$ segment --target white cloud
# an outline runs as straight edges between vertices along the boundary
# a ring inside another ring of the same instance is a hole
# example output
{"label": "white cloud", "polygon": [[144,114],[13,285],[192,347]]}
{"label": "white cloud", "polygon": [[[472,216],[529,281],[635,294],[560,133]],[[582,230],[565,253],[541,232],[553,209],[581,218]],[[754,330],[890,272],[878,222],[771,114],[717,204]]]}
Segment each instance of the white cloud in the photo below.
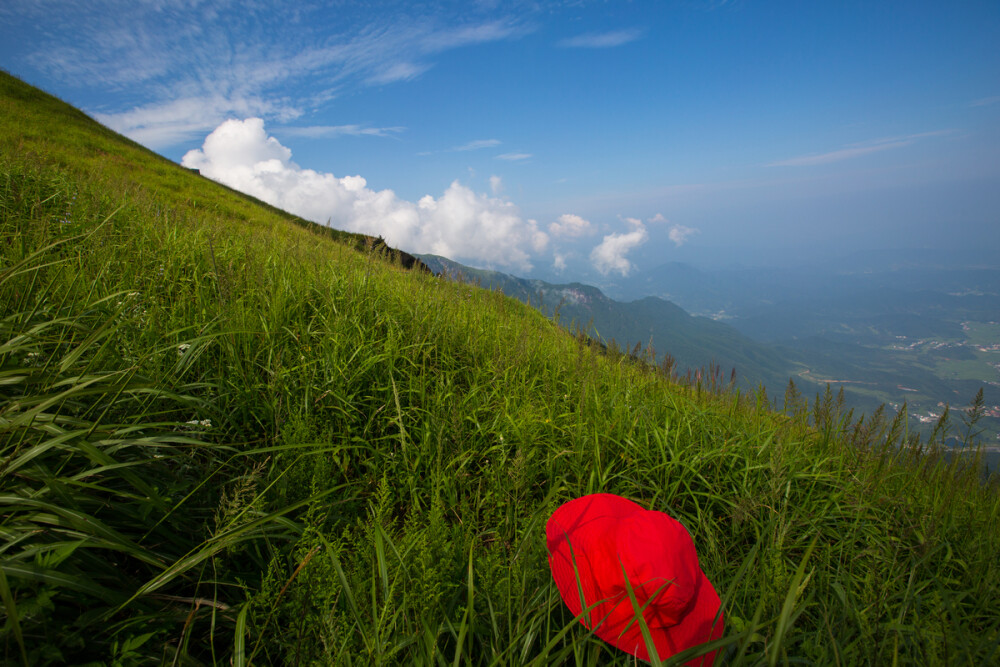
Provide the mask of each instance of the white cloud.
{"label": "white cloud", "polygon": [[682,245],[693,235],[699,233],[699,230],[679,224],[674,224],[669,231],[669,238],[678,248]]}
{"label": "white cloud", "polygon": [[592,233],[593,229],[593,225],[587,220],[575,214],[563,214],[554,222],[549,225],[549,232],[554,236],[580,237]]}
{"label": "white cloud", "polygon": [[263,120],[259,118],[225,121],[206,138],[201,149],[189,151],[181,161],[184,166],[198,169],[206,176],[310,220],[350,231],[383,236],[390,245],[413,252],[434,253],[455,259],[481,262],[526,270],[531,268],[531,256],[545,250],[549,237],[539,229],[536,221],[522,218],[517,207],[507,200],[477,193],[455,180],[438,199],[428,194],[415,203],[398,198],[392,190],[373,191],[361,175],[341,177],[302,168],[291,160],[292,152],[266,133]]}
{"label": "white cloud", "polygon": [[624,29],[599,33],[587,33],[562,40],[556,45],[566,48],[608,48],[620,46],[639,39],[642,35],[642,30],[636,29]]}
{"label": "white cloud", "polygon": [[[71,87],[102,89],[107,92],[105,107],[87,109],[104,123],[147,145],[160,148],[178,144],[215,127],[227,117],[257,116],[282,121],[307,114],[345,92],[366,85],[384,85],[415,79],[432,67],[442,52],[480,44],[518,38],[531,30],[526,20],[472,12],[460,17],[425,8],[401,7],[394,12],[372,14],[348,5],[331,10],[323,3],[266,3],[223,0],[208,3],[197,0],[155,0],[151,1],[103,0],[99,3],[14,2],[11,19],[26,24],[43,24],[46,30],[19,45],[23,62]],[[113,101],[122,98],[130,100],[127,107]]]}
{"label": "white cloud", "polygon": [[970,102],[969,106],[975,107],[984,106],[988,106],[1000,103],[1000,95],[996,96],[992,96],[979,99]]}
{"label": "white cloud", "polygon": [[949,129],[915,134],[897,137],[884,138],[862,143],[851,144],[843,148],[825,153],[796,157],[771,163],[765,166],[812,166],[826,164],[886,150],[908,146],[923,138],[953,134],[954,130]]}
{"label": "white cloud", "polygon": [[228,115],[251,116],[267,116],[291,120],[300,114],[297,109],[265,101],[259,98],[238,96],[224,97],[220,95],[208,97],[185,97],[162,103],[156,103],[117,113],[93,113],[96,120],[144,145],[155,149],[169,146],[201,135],[215,127]]}
{"label": "white cloud", "polygon": [[605,236],[602,242],[591,251],[590,258],[596,269],[601,273],[605,275],[612,272],[617,272],[626,277],[634,265],[625,257],[630,251],[646,242],[648,235],[646,228],[640,220],[632,218],[623,219],[632,227],[632,231],[625,233],[616,233]]}
{"label": "white cloud", "polygon": [[555,252],[554,255],[553,267],[556,272],[561,272],[565,269],[567,265],[566,260],[567,256],[566,255]]}
{"label": "white cloud", "polygon": [[378,85],[410,80],[418,77],[430,68],[430,65],[407,62],[398,62],[384,65],[378,68],[368,79],[368,83]]}
{"label": "white cloud", "polygon": [[499,20],[476,25],[468,26],[447,31],[440,31],[424,39],[424,49],[428,52],[436,52],[448,50],[474,44],[504,40],[524,30],[507,21]]}
{"label": "white cloud", "polygon": [[519,161],[528,159],[534,156],[529,153],[506,153],[496,156],[498,160],[499,159],[510,161]]}
{"label": "white cloud", "polygon": [[406,128],[400,126],[384,127],[370,127],[353,124],[348,125],[324,126],[282,127],[280,133],[288,136],[312,138],[323,138],[343,136],[367,136],[388,137],[403,132]]}
{"label": "white cloud", "polygon": [[901,142],[886,143],[860,147],[842,149],[821,154],[802,156],[771,163],[766,166],[811,166],[835,162],[889,149],[905,146],[912,142]]}
{"label": "white cloud", "polygon": [[484,140],[475,140],[459,146],[457,146],[451,149],[452,151],[461,152],[475,150],[497,146],[502,143],[496,139],[486,139]]}
{"label": "white cloud", "polygon": [[667,218],[660,213],[658,213],[651,217],[647,219],[647,222],[652,223],[663,223],[668,222]]}
{"label": "white cloud", "polygon": [[500,195],[503,189],[503,186],[501,177],[495,175],[491,175],[489,179],[491,190],[494,195]]}

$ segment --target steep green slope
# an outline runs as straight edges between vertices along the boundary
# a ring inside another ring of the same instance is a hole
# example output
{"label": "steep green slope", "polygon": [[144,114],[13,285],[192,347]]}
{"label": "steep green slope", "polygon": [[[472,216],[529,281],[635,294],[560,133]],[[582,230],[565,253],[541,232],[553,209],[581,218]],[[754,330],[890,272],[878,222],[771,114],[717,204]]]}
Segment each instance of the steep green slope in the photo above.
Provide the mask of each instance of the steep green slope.
{"label": "steep green slope", "polygon": [[795,420],[771,413],[767,403],[677,385],[622,355],[598,353],[521,303],[498,294],[402,269],[354,237],[328,233],[211,183],[127,142],[59,102],[5,75],[0,78],[0,590],[3,662],[31,664],[414,664],[628,664],[569,615],[550,581],[543,523],[558,503],[591,491],[616,492],[681,519],[693,534],[703,568],[723,597],[727,626],[720,653],[732,664],[790,661],[925,664],[994,662],[999,641],[998,493],[967,472],[897,445],[900,433],[878,420],[850,429],[831,398]]}

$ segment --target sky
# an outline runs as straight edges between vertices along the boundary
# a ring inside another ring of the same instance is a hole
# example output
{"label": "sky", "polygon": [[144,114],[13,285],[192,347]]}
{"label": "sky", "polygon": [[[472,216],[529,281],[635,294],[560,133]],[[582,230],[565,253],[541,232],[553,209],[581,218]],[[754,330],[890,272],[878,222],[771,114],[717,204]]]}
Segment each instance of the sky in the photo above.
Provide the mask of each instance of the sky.
{"label": "sky", "polygon": [[163,0],[20,0],[0,5],[0,67],[79,107],[107,126],[202,174],[323,224],[385,237],[392,246],[525,276],[600,283],[674,261],[704,266],[808,265],[867,249],[936,250],[961,259],[966,251],[1000,265],[1000,2],[831,1],[827,2],[723,0],[626,1],[302,2]]}

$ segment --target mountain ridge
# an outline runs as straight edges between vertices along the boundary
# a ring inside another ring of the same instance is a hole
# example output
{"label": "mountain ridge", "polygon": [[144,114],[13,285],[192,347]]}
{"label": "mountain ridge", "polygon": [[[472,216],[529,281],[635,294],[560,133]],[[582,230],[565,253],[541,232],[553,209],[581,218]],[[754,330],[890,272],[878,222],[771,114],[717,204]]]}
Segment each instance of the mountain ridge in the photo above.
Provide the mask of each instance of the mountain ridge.
{"label": "mountain ridge", "polygon": [[626,350],[652,350],[658,364],[668,355],[673,359],[680,374],[703,372],[717,367],[727,378],[733,370],[738,383],[745,389],[753,390],[763,384],[773,395],[783,391],[790,377],[802,369],[779,350],[756,342],[724,323],[692,315],[676,304],[655,296],[647,296],[628,302],[621,302],[608,297],[597,287],[580,283],[554,284],[543,280],[521,278],[497,271],[476,269],[442,257],[433,255],[417,255],[433,271],[504,293],[539,309],[546,315],[607,343],[613,342]]}

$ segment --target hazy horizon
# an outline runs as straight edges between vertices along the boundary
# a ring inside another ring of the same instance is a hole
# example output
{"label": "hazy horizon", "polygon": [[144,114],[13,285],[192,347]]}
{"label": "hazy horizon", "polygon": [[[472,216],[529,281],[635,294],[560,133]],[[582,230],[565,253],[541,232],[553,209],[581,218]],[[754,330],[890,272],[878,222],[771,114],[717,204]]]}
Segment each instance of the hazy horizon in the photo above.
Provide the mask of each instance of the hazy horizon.
{"label": "hazy horizon", "polygon": [[0,66],[83,109],[108,126],[207,176],[320,223],[385,237],[393,246],[528,277],[615,280],[673,260],[699,267],[820,265],[866,250],[932,251],[961,264],[963,253],[1000,267],[1000,5],[994,2],[897,4],[694,1],[618,3],[431,2],[414,9],[406,2],[338,3],[289,7],[276,3],[124,2],[73,3],[43,0],[0,6]]}

